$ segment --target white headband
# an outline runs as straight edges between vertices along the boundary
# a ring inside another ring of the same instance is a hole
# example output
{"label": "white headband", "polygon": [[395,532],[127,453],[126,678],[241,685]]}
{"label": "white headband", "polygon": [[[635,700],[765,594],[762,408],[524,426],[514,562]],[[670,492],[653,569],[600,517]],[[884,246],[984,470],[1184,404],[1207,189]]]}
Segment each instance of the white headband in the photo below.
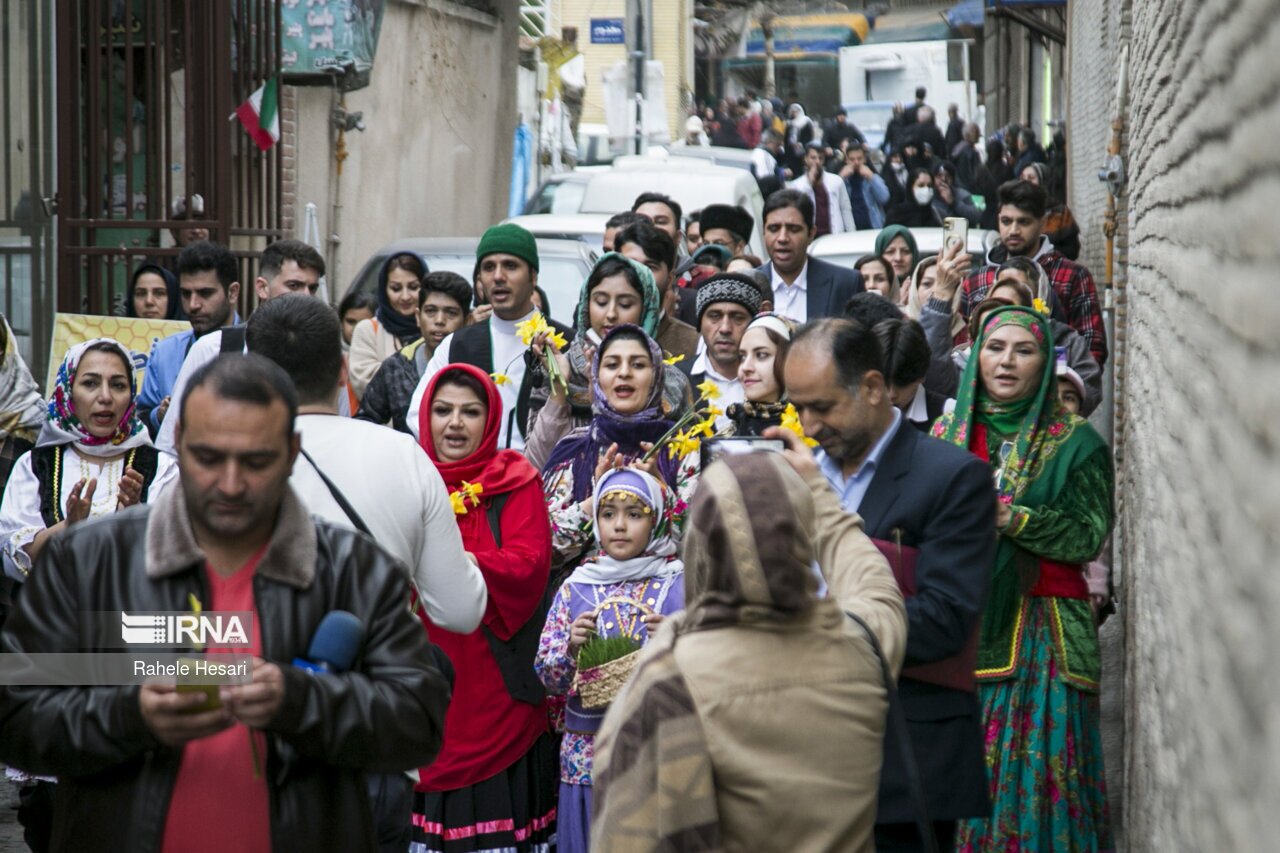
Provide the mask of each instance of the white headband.
{"label": "white headband", "polygon": [[792,337],[792,333],[786,322],[779,317],[771,314],[756,317],[747,327],[747,331],[755,327],[762,327],[774,331],[782,337],[786,341],[790,342]]}

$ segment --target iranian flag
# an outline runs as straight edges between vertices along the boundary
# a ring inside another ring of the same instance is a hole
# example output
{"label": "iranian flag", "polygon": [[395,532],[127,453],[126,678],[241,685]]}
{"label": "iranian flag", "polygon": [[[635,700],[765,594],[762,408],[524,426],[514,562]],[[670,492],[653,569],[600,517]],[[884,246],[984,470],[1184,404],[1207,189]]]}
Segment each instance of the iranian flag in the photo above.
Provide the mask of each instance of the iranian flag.
{"label": "iranian flag", "polygon": [[280,139],[280,129],[277,105],[278,101],[278,83],[275,77],[268,80],[243,103],[238,107],[235,114],[260,150],[266,151]]}

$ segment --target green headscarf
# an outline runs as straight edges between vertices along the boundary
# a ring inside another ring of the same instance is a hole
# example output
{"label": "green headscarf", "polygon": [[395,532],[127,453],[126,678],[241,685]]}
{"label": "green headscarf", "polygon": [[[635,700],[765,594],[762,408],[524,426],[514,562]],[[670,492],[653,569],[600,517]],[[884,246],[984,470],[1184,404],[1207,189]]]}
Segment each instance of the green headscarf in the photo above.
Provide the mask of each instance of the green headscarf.
{"label": "green headscarf", "polygon": [[[883,227],[877,236],[874,247],[874,254],[883,256],[889,245],[895,238],[901,236],[906,242],[911,253],[911,273],[914,271],[921,258],[917,243],[914,236],[908,227],[898,224],[894,224]],[[903,286],[907,285],[904,280]]]}
{"label": "green headscarf", "polygon": [[642,312],[641,320],[637,324],[652,338],[655,334],[660,318],[661,299],[651,269],[621,254],[611,251],[602,255],[596,263],[581,289],[577,308],[576,329],[580,337],[585,337],[590,329],[589,310],[590,283],[597,269],[608,260],[617,259],[626,263],[634,270],[641,284]]}
{"label": "green headscarf", "polygon": [[[1030,478],[1026,476],[1033,466],[1050,422],[1057,420],[1059,407],[1057,399],[1053,340],[1048,320],[1033,309],[1020,306],[1005,306],[988,314],[961,378],[954,411],[935,425],[934,435],[967,449],[974,423],[986,424],[991,438],[1013,436],[1012,449],[1002,466],[1004,471],[998,485],[1001,501],[1011,503],[1025,492]],[[1041,377],[1037,389],[1025,399],[1008,402],[995,402],[981,385],[980,355],[986,342],[995,331],[1006,326],[1017,326],[1028,330],[1037,341],[1043,360]]]}
{"label": "green headscarf", "polygon": [[[1023,510],[1051,504],[1069,483],[1074,468],[1092,454],[1105,450],[1104,442],[1083,420],[1062,408],[1057,399],[1053,343],[1048,319],[1028,307],[1007,305],[986,316],[962,378],[955,410],[938,419],[932,434],[967,449],[975,426],[982,423],[988,430],[986,451],[993,468],[1002,469],[997,486],[999,499],[1014,511],[1009,526],[999,538],[988,599],[982,615],[976,675],[981,681],[1015,678],[1023,644],[1023,622],[1028,604],[1025,595],[1039,570],[1039,558],[1019,547],[1015,535],[1025,521]],[[980,382],[980,353],[992,333],[1011,324],[1030,330],[1046,359],[1037,391],[1022,400],[999,404],[989,399]],[[1076,651],[1087,647],[1087,637],[1094,629],[1087,601],[1055,601],[1058,640]],[[1069,655],[1059,651],[1060,676],[1079,687],[1096,690],[1098,671],[1096,655]],[[1002,462],[1005,445],[1010,449]]]}

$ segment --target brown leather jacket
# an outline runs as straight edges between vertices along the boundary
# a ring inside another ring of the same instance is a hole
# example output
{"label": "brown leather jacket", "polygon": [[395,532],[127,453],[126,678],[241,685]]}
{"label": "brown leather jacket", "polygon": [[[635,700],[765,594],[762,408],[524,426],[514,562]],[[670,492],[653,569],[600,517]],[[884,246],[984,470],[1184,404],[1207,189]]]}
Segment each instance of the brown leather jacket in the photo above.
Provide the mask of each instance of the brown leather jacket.
{"label": "brown leather jacket", "polygon": [[[280,665],[285,675],[284,702],[269,726],[265,769],[269,782],[272,849],[277,850],[374,851],[376,846],[365,779],[366,772],[397,772],[429,764],[440,749],[450,686],[434,663],[424,630],[407,608],[409,589],[405,570],[366,536],[312,519],[290,490],[253,581],[264,657]],[[58,776],[51,850],[159,850],[182,752],[158,743],[143,721],[136,686],[120,687],[11,687],[0,693],[0,761],[32,773]],[[50,541],[32,571],[0,636],[0,651],[37,653],[93,648],[84,611],[187,611],[189,592],[207,600],[202,555],[195,542],[180,488],[173,488],[155,503],[80,524]],[[303,657],[322,617],[337,608],[354,613],[366,627],[365,642],[350,673],[315,675],[289,665],[294,657]]]}

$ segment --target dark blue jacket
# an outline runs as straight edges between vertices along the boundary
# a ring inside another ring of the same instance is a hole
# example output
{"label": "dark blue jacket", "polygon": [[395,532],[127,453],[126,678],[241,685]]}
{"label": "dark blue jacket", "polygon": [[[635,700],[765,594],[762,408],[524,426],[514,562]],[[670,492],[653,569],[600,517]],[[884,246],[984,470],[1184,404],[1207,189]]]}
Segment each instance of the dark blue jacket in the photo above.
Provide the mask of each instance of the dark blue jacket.
{"label": "dark blue jacket", "polygon": [[[908,634],[904,667],[941,660],[959,654],[977,627],[987,595],[996,548],[995,513],[996,498],[990,466],[966,450],[923,434],[904,421],[886,448],[859,508],[868,537],[892,541],[900,530],[902,545],[919,549],[916,567],[917,594],[907,600]],[[899,689],[932,820],[946,820],[987,815],[989,808],[980,705],[976,695],[902,677]],[[901,759],[900,732],[890,725],[886,736],[877,821],[888,824],[914,821],[915,812]]]}
{"label": "dark blue jacket", "polygon": [[[824,317],[841,317],[849,297],[866,290],[860,272],[809,256],[808,260],[806,301],[807,305],[807,320],[812,321]],[[770,260],[758,269],[772,279],[772,264]]]}

